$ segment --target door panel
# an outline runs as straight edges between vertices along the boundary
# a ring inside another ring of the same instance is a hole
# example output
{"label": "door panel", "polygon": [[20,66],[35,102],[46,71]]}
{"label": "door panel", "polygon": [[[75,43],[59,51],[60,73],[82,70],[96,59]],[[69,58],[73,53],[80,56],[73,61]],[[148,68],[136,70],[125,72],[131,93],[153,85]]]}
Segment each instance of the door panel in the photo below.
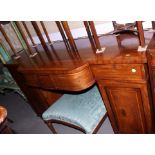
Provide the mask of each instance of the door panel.
{"label": "door panel", "polygon": [[147,82],[145,83],[129,83],[120,81],[108,80],[99,80],[98,83],[99,88],[102,95],[103,100],[106,107],[111,124],[115,133],[152,133],[154,132],[152,110],[152,104],[148,89]]}
{"label": "door panel", "polygon": [[110,102],[111,103],[111,107],[115,117],[117,126],[120,133],[144,133],[145,131],[145,122],[143,106],[141,95],[141,92],[139,88],[122,88],[116,87],[118,88],[112,87],[106,87],[106,91]]}

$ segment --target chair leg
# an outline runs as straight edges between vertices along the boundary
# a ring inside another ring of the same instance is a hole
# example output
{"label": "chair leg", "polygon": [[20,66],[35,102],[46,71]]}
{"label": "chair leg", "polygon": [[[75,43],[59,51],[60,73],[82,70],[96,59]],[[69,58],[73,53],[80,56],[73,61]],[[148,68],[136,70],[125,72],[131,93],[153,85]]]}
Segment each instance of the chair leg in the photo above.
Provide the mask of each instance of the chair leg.
{"label": "chair leg", "polygon": [[52,123],[50,122],[46,122],[46,123],[53,133],[53,134],[57,134],[57,133]]}
{"label": "chair leg", "polygon": [[93,134],[96,134],[98,131],[100,127],[101,127],[108,115],[107,112],[105,114],[97,126],[93,132]]}

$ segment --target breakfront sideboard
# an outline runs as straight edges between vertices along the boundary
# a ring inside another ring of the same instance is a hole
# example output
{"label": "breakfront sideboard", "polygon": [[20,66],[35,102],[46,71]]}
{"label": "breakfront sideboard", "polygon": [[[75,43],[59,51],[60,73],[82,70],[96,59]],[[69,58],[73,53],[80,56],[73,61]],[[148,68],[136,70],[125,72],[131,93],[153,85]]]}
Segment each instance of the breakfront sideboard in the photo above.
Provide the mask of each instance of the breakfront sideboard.
{"label": "breakfront sideboard", "polygon": [[[66,42],[64,37],[64,42],[57,42],[52,45],[52,50],[50,45],[45,43],[35,22],[32,22],[33,25],[40,38],[42,45],[37,46],[39,52],[34,57],[30,57],[29,53],[26,50],[20,53],[20,59],[14,59],[11,63],[6,65],[14,78],[27,98],[31,106],[39,116],[52,104],[67,91],[77,93],[75,92],[83,91],[93,85],[97,84],[105,104],[112,127],[115,133],[154,133],[154,95],[153,91],[154,81],[153,77],[155,69],[154,62],[155,54],[154,56],[155,40],[152,33],[145,32],[145,39],[143,43],[140,39],[144,36],[140,36],[130,33],[124,33],[120,35],[114,35],[112,34],[100,36],[97,41],[95,37],[95,32],[91,41],[90,37],[73,40],[70,34],[70,31],[66,31],[69,40]],[[141,52],[137,50],[139,45],[144,43],[148,45],[147,50]],[[88,30],[88,36],[90,35],[89,31],[94,31],[92,23],[85,22],[85,25]],[[66,23],[62,23],[62,25],[57,21],[58,28],[66,28]],[[69,41],[71,44],[70,49],[67,48]],[[35,50],[31,49],[32,54]],[[90,42],[92,41],[96,42],[93,44]],[[95,50],[100,48],[99,52]],[[91,26],[90,30],[87,26]],[[95,49],[93,45],[96,45]]]}

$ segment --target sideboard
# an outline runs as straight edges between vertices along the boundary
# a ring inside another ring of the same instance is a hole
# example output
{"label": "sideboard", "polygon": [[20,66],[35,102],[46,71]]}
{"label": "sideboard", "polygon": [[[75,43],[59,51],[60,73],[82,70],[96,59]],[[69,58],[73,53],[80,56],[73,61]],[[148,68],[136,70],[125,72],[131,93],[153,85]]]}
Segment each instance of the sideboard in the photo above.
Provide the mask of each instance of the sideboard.
{"label": "sideboard", "polygon": [[6,65],[28,100],[30,105],[39,116],[62,95],[66,92],[75,92],[83,91],[94,84],[97,84],[105,104],[112,127],[115,133],[154,133],[154,101],[153,82],[155,82],[155,78],[152,77],[155,73],[155,60],[154,62],[155,54],[154,55],[155,47],[155,37],[150,33],[145,33],[146,43],[149,49],[144,52],[138,52],[139,41],[137,36],[133,34],[122,34],[119,36],[111,35],[101,36],[99,39],[102,47],[105,47],[105,51],[97,54],[95,50],[93,50],[88,38],[84,38],[75,40],[78,50],[74,53],[70,51],[66,50],[64,42],[53,43],[54,50],[49,51],[39,52],[37,56],[30,58],[25,50],[20,54],[21,58],[16,60],[13,60],[12,63]]}

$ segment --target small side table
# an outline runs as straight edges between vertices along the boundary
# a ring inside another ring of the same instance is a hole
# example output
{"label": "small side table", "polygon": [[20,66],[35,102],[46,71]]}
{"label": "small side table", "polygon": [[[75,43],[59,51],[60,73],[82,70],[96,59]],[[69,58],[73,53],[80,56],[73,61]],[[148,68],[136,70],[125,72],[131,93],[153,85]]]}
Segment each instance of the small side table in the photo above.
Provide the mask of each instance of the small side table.
{"label": "small side table", "polygon": [[13,134],[14,132],[10,127],[9,129],[7,118],[7,109],[2,106],[0,106],[0,134]]}

